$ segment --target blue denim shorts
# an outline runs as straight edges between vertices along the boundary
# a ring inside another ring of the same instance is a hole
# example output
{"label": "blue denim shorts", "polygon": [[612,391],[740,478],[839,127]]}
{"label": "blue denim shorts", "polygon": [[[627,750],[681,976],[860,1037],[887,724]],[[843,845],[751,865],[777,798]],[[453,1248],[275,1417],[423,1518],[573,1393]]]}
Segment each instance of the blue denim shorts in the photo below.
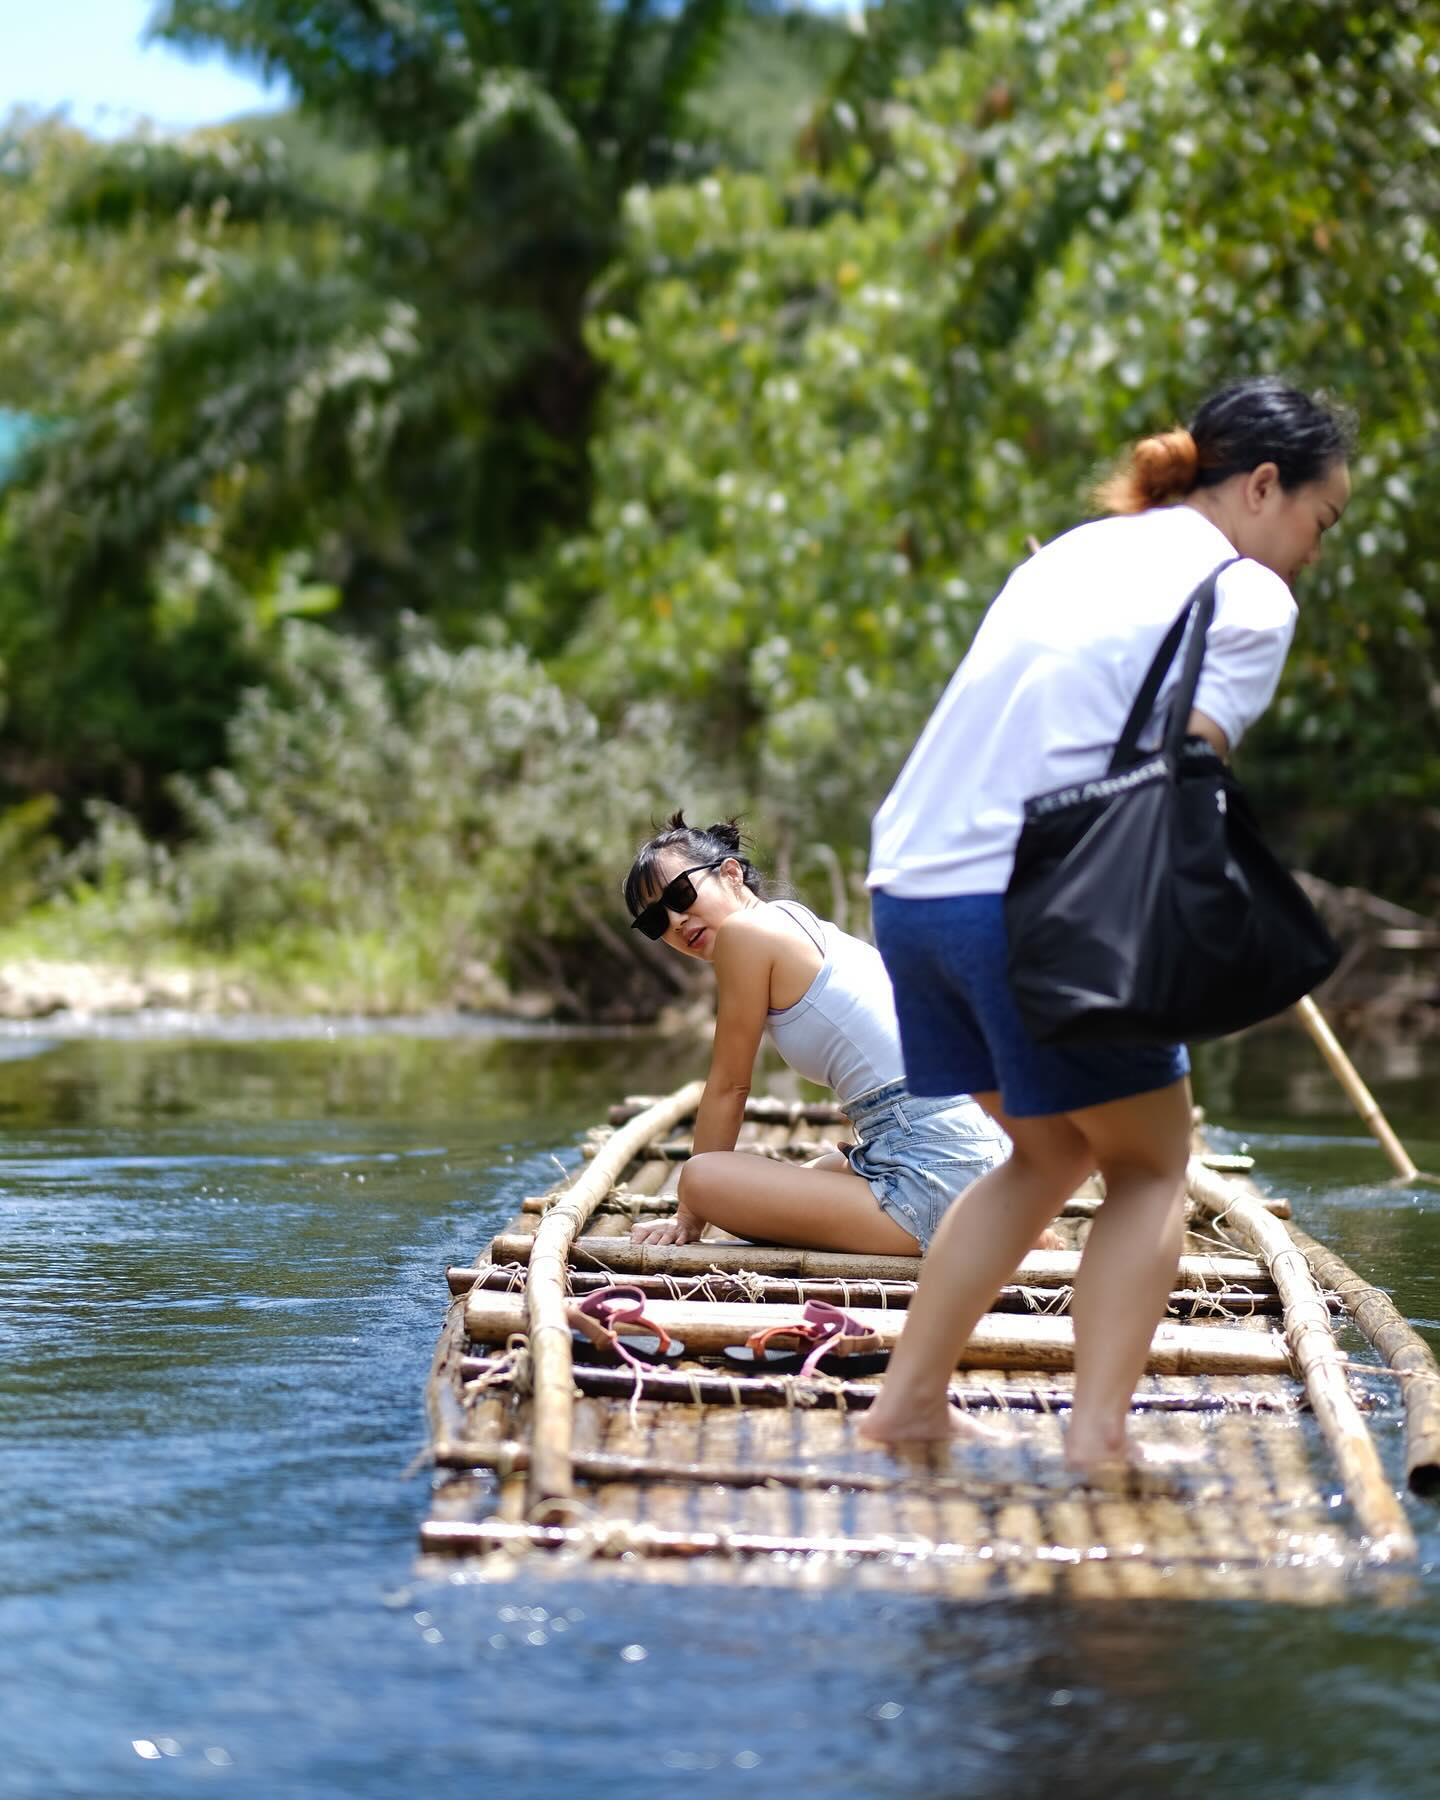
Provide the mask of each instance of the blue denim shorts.
{"label": "blue denim shorts", "polygon": [[872,897],[875,938],[894,988],[908,1088],[915,1095],[999,1092],[1004,1113],[1015,1118],[1061,1115],[1170,1086],[1189,1072],[1189,1058],[1183,1045],[1091,1045],[1070,1049],[1039,1045],[1022,1023],[1007,976],[1007,947],[1002,894],[966,895],[938,898],[904,898],[877,891]]}
{"label": "blue denim shorts", "polygon": [[858,1140],[846,1153],[855,1172],[868,1182],[881,1208],[917,1240],[923,1254],[949,1205],[965,1188],[1008,1156],[1011,1143],[998,1124],[965,1094],[916,1098],[898,1081],[863,1096],[844,1108]]}

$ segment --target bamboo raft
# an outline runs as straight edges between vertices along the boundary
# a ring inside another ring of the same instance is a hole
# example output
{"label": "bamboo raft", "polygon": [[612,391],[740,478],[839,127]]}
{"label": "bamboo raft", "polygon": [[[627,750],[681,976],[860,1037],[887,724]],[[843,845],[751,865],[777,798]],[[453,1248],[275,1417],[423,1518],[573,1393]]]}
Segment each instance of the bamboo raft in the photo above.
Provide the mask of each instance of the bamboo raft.
{"label": "bamboo raft", "polygon": [[[427,1391],[435,1489],[420,1543],[426,1556],[467,1556],[482,1579],[546,1569],[662,1581],[905,1586],[961,1597],[1035,1593],[1330,1601],[1362,1579],[1394,1587],[1416,1556],[1415,1538],[1366,1420],[1405,1422],[1405,1478],[1416,1493],[1440,1491],[1440,1367],[1388,1298],[1290,1223],[1288,1203],[1265,1199],[1248,1178],[1249,1159],[1210,1155],[1199,1130],[1189,1170],[1185,1254],[1132,1411],[1132,1433],[1148,1463],[1106,1491],[1078,1485],[1063,1465],[1061,1430],[1072,1392],[1071,1281],[1101,1191],[1092,1180],[1056,1221],[1066,1249],[1031,1253],[963,1351],[950,1394],[966,1430],[952,1445],[896,1456],[859,1441],[854,1428],[880,1379],[736,1374],[721,1352],[764,1324],[797,1317],[807,1299],[832,1300],[890,1344],[902,1328],[919,1261],[753,1245],[713,1231],[690,1246],[634,1246],[633,1221],[672,1209],[701,1083],[664,1098],[627,1100],[587,1142],[582,1168],[519,1211],[472,1266],[447,1271],[451,1296]],[[614,1281],[640,1287],[650,1316],[686,1345],[682,1363],[652,1370],[574,1361],[567,1305]],[[740,1145],[765,1156],[805,1159],[849,1132],[833,1105],[750,1100]]]}

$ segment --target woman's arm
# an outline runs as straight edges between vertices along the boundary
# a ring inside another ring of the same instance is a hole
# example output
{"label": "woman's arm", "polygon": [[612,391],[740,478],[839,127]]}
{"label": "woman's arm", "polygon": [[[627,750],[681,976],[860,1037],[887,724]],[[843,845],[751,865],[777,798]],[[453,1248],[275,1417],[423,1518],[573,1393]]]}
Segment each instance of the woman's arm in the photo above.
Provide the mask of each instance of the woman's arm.
{"label": "woman's arm", "polygon": [[[717,991],[717,1013],[711,1061],[696,1119],[693,1140],[694,1153],[733,1150],[742,1124],[756,1057],[767,1019],[774,951],[766,933],[737,918],[726,922],[717,934],[714,957]],[[636,1240],[653,1243],[683,1243],[698,1240],[705,1222],[679,1204],[674,1220],[666,1219],[635,1227]]]}
{"label": "woman's arm", "polygon": [[717,935],[714,958],[717,992],[717,1013],[710,1067],[697,1116],[694,1138],[694,1152],[734,1149],[743,1119],[745,1102],[750,1092],[755,1060],[767,1020],[774,949],[767,934],[738,919],[727,923]]}
{"label": "woman's arm", "polygon": [[1222,760],[1228,760],[1229,750],[1229,740],[1221,727],[1206,714],[1196,709],[1190,713],[1187,725],[1187,735],[1201,737],[1213,747]]}

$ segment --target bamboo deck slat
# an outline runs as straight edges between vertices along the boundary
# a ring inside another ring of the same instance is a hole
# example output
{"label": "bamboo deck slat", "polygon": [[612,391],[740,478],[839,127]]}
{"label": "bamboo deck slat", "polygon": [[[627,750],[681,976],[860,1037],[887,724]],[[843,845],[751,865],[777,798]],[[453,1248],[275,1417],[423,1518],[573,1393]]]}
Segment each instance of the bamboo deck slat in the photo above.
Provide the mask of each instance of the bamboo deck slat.
{"label": "bamboo deck slat", "polygon": [[[1386,1557],[1402,1563],[1414,1548],[1361,1416],[1376,1394],[1351,1391],[1330,1322],[1342,1299],[1369,1306],[1363,1285],[1320,1292],[1307,1274],[1325,1266],[1310,1240],[1305,1292],[1296,1291],[1297,1239],[1280,1220],[1289,1207],[1243,1192],[1249,1159],[1207,1157],[1173,1295],[1176,1314],[1156,1332],[1156,1370],[1140,1383],[1131,1431],[1156,1464],[1103,1493],[1074,1487],[1063,1462],[1063,1423],[1072,1400],[1070,1290],[1098,1194],[1089,1183],[1057,1224],[1065,1251],[1031,1254],[976,1333],[950,1386],[964,1434],[917,1465],[864,1445],[854,1430],[878,1380],[732,1375],[717,1350],[818,1297],[844,1305],[890,1342],[902,1327],[919,1259],[864,1257],[713,1239],[678,1247],[631,1244],[632,1218],[671,1207],[687,1149],[684,1105],[663,1124],[628,1100],[588,1142],[585,1167],[515,1217],[474,1267],[446,1272],[453,1300],[430,1382],[437,1492],[421,1540],[426,1554],[481,1556],[498,1576],[518,1565],[614,1579],[923,1588],[960,1599],[1059,1592],[1124,1600],[1261,1594],[1278,1601],[1332,1600]],[[571,1361],[564,1297],[614,1280],[640,1284],[650,1312],[687,1342],[681,1367],[646,1371]],[[761,1153],[797,1159],[845,1130],[833,1110],[755,1097],[741,1139]],[[1382,1356],[1394,1321],[1366,1311]],[[1426,1392],[1421,1369],[1402,1384]]]}
{"label": "bamboo deck slat", "polygon": [[[1285,1372],[1291,1359],[1280,1333],[1243,1331],[1241,1319],[1230,1328],[1163,1321],[1154,1334],[1148,1367],[1151,1372],[1189,1374],[1220,1372]],[[990,1314],[983,1318],[962,1353],[959,1367],[976,1368],[1059,1370],[1073,1366],[1073,1324],[1067,1315]],[[700,1356],[718,1352],[728,1345],[743,1345],[750,1334],[775,1322],[778,1308],[761,1304],[656,1301],[647,1306],[647,1315]],[[502,1343],[526,1324],[526,1302],[521,1296],[473,1289],[465,1307],[466,1330],[477,1343]],[[899,1311],[851,1306],[850,1315],[888,1347],[897,1342],[905,1320]]]}
{"label": "bamboo deck slat", "polygon": [[[623,1240],[613,1243],[584,1235],[572,1247],[572,1263],[576,1269],[597,1269],[625,1282],[637,1274],[699,1277],[713,1270],[724,1273],[747,1272],[779,1278],[815,1280],[861,1279],[913,1283],[919,1274],[920,1257],[874,1256],[720,1241],[668,1246],[636,1245]],[[1182,1256],[1177,1273],[1183,1283],[1194,1286],[1275,1288],[1262,1262],[1247,1256],[1193,1252]],[[1075,1251],[1030,1251],[1021,1264],[1016,1277],[1033,1286],[1062,1286],[1074,1281],[1080,1258]],[[494,1239],[487,1253],[486,1263],[529,1262],[532,1237],[507,1231]]]}

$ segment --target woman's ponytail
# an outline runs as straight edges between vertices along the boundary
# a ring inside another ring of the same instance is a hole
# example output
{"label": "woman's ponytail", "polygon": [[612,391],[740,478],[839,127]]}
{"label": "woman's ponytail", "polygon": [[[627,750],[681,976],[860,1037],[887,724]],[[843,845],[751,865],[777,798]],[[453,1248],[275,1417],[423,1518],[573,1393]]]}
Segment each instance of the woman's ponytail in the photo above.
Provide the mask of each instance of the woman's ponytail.
{"label": "woman's ponytail", "polygon": [[1101,510],[1113,514],[1134,514],[1173,503],[1191,493],[1197,485],[1200,471],[1200,455],[1196,440],[1187,428],[1179,427],[1144,439],[1134,446],[1126,462],[1097,487],[1095,497]]}

